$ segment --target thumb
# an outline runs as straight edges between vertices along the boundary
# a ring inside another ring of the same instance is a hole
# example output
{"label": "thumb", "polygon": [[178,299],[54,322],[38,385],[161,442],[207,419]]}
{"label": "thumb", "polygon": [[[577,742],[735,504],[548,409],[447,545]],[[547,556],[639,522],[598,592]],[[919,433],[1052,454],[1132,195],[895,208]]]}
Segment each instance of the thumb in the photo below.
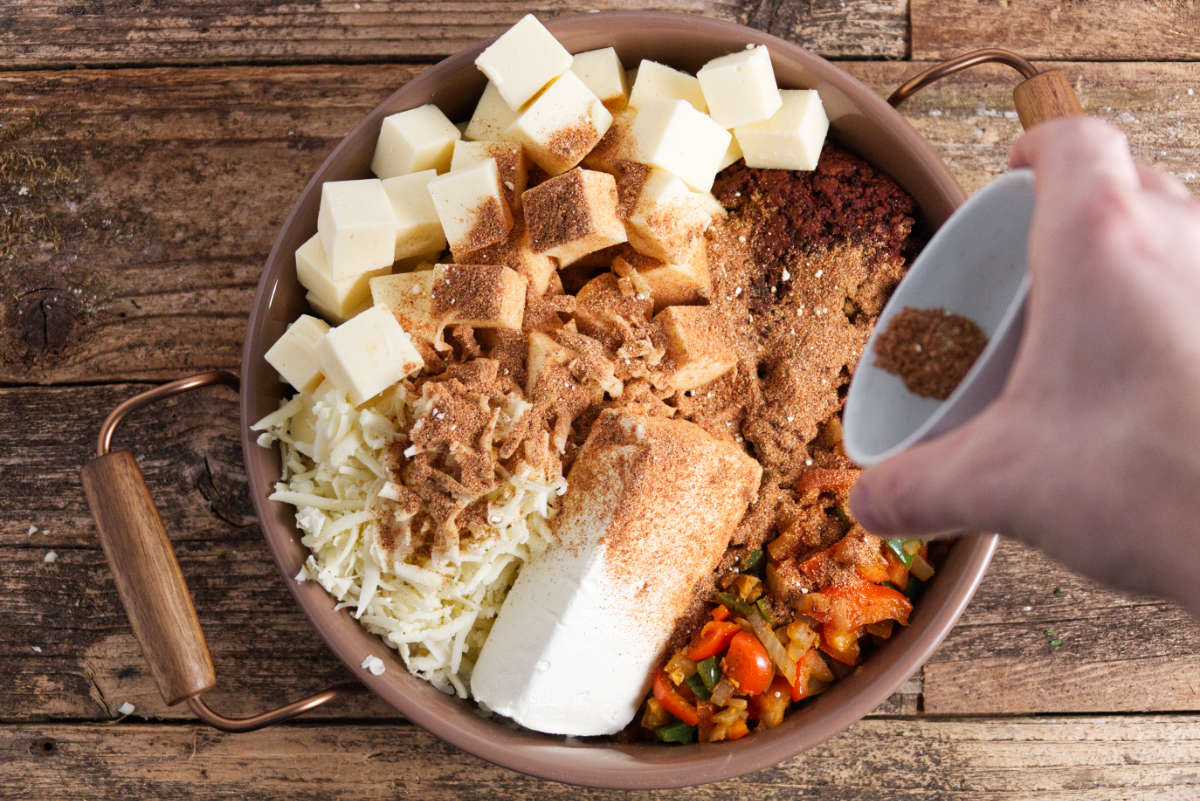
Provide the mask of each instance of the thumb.
{"label": "thumb", "polygon": [[881,536],[932,535],[972,529],[993,530],[1005,528],[1005,510],[1013,508],[1003,484],[1014,475],[1010,468],[1018,457],[1014,444],[1019,439],[993,407],[963,426],[928,442],[917,445],[863,472],[851,492],[849,500],[853,517],[870,532]]}

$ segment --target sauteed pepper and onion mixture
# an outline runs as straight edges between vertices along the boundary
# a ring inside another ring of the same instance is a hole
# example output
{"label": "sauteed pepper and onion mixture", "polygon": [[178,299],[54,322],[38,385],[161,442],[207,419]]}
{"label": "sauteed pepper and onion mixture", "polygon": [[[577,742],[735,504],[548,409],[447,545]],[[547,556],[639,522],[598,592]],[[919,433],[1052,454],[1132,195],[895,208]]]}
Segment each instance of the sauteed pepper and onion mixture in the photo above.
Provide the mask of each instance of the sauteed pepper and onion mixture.
{"label": "sauteed pepper and onion mixture", "polygon": [[709,618],[682,648],[675,651],[654,675],[651,694],[645,702],[639,724],[647,735],[665,743],[714,742],[739,739],[758,729],[779,726],[791,706],[820,693],[855,667],[874,645],[891,637],[897,624],[907,626],[915,599],[934,572],[924,540],[881,539],[865,531],[847,514],[846,497],[858,471],[850,468],[819,468],[803,472],[795,488],[816,512],[840,522],[846,533],[831,546],[808,553],[800,543],[800,519],[762,547],[747,552],[717,582]]}

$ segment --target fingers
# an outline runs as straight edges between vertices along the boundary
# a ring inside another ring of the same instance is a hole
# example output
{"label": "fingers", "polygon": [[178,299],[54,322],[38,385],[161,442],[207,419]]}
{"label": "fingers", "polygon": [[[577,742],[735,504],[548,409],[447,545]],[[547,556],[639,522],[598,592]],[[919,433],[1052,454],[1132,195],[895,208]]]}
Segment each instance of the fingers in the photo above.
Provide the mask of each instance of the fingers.
{"label": "fingers", "polygon": [[996,499],[1012,496],[1002,485],[1019,455],[1012,450],[1013,437],[1010,426],[1003,426],[995,414],[986,411],[973,421],[943,436],[917,446],[863,472],[851,493],[850,506],[855,519],[869,531],[880,536],[923,535],[927,536],[970,529],[996,530],[1006,528],[1005,509]]}
{"label": "fingers", "polygon": [[1147,191],[1156,192],[1184,201],[1192,201],[1196,199],[1184,182],[1173,175],[1157,168],[1141,164],[1135,164],[1141,187]]}
{"label": "fingers", "polygon": [[1089,117],[1074,117],[1043,123],[1033,128],[1017,140],[1010,153],[1010,167],[1030,166],[1036,171],[1038,201],[1069,209],[1095,192],[1134,191],[1141,187],[1141,183],[1125,137],[1118,129],[1098,119]]}

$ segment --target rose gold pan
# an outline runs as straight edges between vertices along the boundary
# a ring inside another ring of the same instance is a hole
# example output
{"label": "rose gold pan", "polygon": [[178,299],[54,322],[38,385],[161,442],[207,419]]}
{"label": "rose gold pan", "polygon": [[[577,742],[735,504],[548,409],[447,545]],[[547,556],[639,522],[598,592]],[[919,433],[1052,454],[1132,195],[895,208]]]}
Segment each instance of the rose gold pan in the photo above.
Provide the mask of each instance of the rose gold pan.
{"label": "rose gold pan", "polygon": [[[246,471],[261,526],[284,580],[324,640],[363,683],[409,719],[443,739],[494,763],[548,779],[607,788],[645,789],[691,785],[725,779],[773,765],[826,740],[869,713],[919,669],[950,630],[979,584],[997,543],[996,535],[978,534],[958,538],[915,611],[910,625],[891,639],[857,671],[788,716],[782,726],[730,743],[678,746],[650,744],[621,745],[602,739],[572,741],[522,730],[479,714],[474,705],[443,694],[407,672],[397,655],[343,611],[334,611],[330,597],[314,582],[294,582],[307,553],[298,540],[291,506],[266,500],[280,474],[278,450],[259,447],[249,425],[277,408],[285,390],[262,354],[307,306],[295,275],[293,253],[315,229],[322,182],[365,177],[383,116],[426,103],[436,103],[453,119],[466,119],[485,84],[473,61],[488,43],[482,42],[441,62],[399,89],[356,126],[313,175],[286,220],[265,265],[251,312],[241,366],[241,433]],[[355,689],[340,686],[248,719],[229,719],[210,709],[201,697],[216,681],[206,644],[169,542],[131,452],[109,450],[113,430],[129,412],[174,393],[217,382],[237,388],[238,376],[218,371],[179,380],[130,399],[113,411],[100,433],[97,458],[83,468],[84,485],[118,589],[164,700],[171,705],[185,700],[200,719],[228,731],[244,731],[289,718]],[[613,45],[627,66],[647,57],[692,72],[711,58],[757,43],[769,45],[780,87],[819,89],[835,139],[893,177],[915,198],[926,226],[936,230],[966,197],[936,153],[891,106],[841,69],[791,43],[739,25],[682,14],[651,12],[611,12],[568,17],[548,22],[548,27],[572,53]],[[1023,88],[1055,73],[1038,74],[1024,60],[1003,51],[982,51],[918,75],[898,92],[895,103],[929,81],[981,60],[1001,60],[1021,70],[1028,79]],[[377,677],[359,666],[368,653],[382,658],[387,670]]]}

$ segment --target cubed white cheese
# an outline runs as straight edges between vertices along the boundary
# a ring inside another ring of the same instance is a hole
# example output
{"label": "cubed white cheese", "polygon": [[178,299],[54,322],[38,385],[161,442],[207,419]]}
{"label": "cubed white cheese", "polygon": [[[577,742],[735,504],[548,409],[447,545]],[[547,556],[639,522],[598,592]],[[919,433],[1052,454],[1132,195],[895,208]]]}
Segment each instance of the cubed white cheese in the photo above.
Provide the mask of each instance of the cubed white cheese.
{"label": "cubed white cheese", "polygon": [[800,170],[811,170],[816,168],[829,124],[817,90],[782,90],[782,107],[767,120],[735,128],[735,133],[748,167]]}
{"label": "cubed white cheese", "polygon": [[512,228],[513,220],[500,182],[497,164],[494,158],[488,159],[438,177],[429,182],[428,189],[452,252],[456,260],[465,254],[504,240]]}
{"label": "cubed white cheese", "polygon": [[571,69],[605,105],[611,108],[618,108],[626,104],[628,96],[628,86],[626,82],[626,74],[614,48],[609,47],[575,54]]}
{"label": "cubed white cheese", "polygon": [[396,260],[438,253],[446,248],[447,241],[428,189],[429,182],[438,176],[436,170],[429,169],[407,175],[384,179],[383,184],[397,218],[398,224],[394,255]]}
{"label": "cubed white cheese", "polygon": [[652,100],[639,107],[632,128],[635,160],[667,170],[678,176],[694,190],[707,192],[711,187],[717,170],[727,150],[731,134],[708,117],[683,100]]}
{"label": "cubed white cheese", "polygon": [[519,114],[508,106],[493,83],[488,82],[472,115],[463,132],[464,137],[473,140],[499,140]]}
{"label": "cubed white cheese", "polygon": [[265,359],[276,371],[282,379],[301,392],[311,390],[320,382],[322,375],[316,348],[318,341],[329,331],[329,327],[324,321],[303,313],[297,320],[290,324],[283,334],[265,353]]}
{"label": "cubed white cheese", "polygon": [[334,279],[342,279],[391,265],[394,259],[398,222],[390,201],[380,179],[366,179],[323,183],[318,222],[318,233]]}
{"label": "cubed white cheese", "polygon": [[297,279],[308,290],[310,304],[322,316],[335,323],[340,323],[351,317],[365,306],[368,293],[368,283],[371,278],[386,274],[391,270],[388,266],[339,279],[334,279],[319,236],[314,235],[295,251]]}
{"label": "cubed white cheese", "polygon": [[371,306],[348,321],[330,330],[316,345],[322,371],[338,388],[348,393],[355,404],[360,404],[421,368],[424,363],[408,335],[390,311],[384,306]]}
{"label": "cubed white cheese", "polygon": [[372,171],[380,178],[389,178],[429,169],[443,172],[448,169],[454,142],[460,138],[460,131],[436,105],[428,104],[387,116],[383,120],[371,166]]}
{"label": "cubed white cheese", "polygon": [[644,59],[640,64],[629,97],[629,105],[640,110],[647,102],[655,100],[674,99],[688,101],[698,112],[706,112],[708,108],[698,80],[695,76],[672,68],[657,62]]}
{"label": "cubed white cheese", "polygon": [[505,132],[503,138],[523,144],[531,159],[551,175],[557,175],[577,165],[602,138],[612,122],[612,115],[596,95],[573,72],[567,72],[557,79],[525,109]]}
{"label": "cubed white cheese", "polygon": [[532,14],[527,14],[491,44],[477,57],[475,64],[492,82],[510,108],[518,109],[551,81],[570,69],[572,56]]}
{"label": "cubed white cheese", "polygon": [[451,170],[458,170],[491,158],[495,158],[501,183],[505,193],[505,198],[511,210],[519,208],[520,194],[527,188],[529,161],[522,146],[516,143],[493,141],[470,141],[460,140],[455,146],[451,164]]}
{"label": "cubed white cheese", "polygon": [[730,166],[743,157],[743,155],[737,140],[736,136],[732,136],[729,145],[718,166],[718,172]]}
{"label": "cubed white cheese", "polygon": [[728,129],[768,119],[781,107],[782,101],[775,79],[768,49],[762,45],[710,60],[696,75],[708,106],[708,112],[715,122]]}
{"label": "cubed white cheese", "polygon": [[668,262],[688,260],[696,249],[712,219],[705,194],[691,191],[678,176],[661,169],[651,169],[638,191],[626,223],[630,244],[638,251],[653,258]]}

